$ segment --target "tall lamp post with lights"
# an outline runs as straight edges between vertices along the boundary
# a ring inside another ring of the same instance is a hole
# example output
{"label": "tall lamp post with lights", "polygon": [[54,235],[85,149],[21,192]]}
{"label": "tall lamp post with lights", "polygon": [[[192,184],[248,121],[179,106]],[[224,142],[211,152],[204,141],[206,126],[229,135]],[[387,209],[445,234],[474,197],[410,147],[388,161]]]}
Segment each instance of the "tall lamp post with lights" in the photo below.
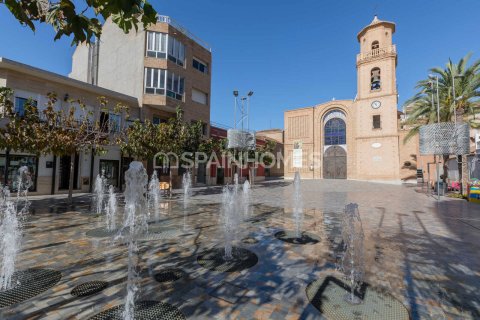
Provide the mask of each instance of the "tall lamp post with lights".
{"label": "tall lamp post with lights", "polygon": [[[239,91],[235,90],[233,91],[234,99],[234,124],[233,129],[229,129],[227,133],[228,147],[229,149],[233,149],[234,155],[234,159],[239,152],[243,155],[243,152],[255,149],[256,143],[254,133],[250,131],[249,122],[250,99],[253,95],[253,91],[249,91],[246,96],[239,97]],[[248,167],[250,176],[251,178],[250,167]],[[232,178],[234,174],[232,165]],[[253,179],[249,182],[253,185]],[[240,179],[242,174],[240,169]]]}

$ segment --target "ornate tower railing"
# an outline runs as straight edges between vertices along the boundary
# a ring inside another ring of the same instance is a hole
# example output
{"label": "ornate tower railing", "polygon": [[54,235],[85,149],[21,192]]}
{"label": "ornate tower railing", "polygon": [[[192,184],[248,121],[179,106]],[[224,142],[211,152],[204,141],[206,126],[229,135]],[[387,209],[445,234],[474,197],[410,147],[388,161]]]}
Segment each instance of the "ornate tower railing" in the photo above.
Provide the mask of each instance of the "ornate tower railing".
{"label": "ornate tower railing", "polygon": [[368,52],[361,53],[357,54],[357,63],[358,63],[383,57],[390,55],[395,55],[396,53],[396,46],[394,45],[390,45],[390,46],[374,49]]}

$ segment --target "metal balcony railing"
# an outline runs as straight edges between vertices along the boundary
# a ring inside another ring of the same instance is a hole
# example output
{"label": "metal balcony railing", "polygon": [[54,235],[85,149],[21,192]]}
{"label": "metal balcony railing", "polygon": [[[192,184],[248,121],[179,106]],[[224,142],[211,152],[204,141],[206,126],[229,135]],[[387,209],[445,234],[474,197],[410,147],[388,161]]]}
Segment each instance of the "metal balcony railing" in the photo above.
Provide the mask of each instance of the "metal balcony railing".
{"label": "metal balcony railing", "polygon": [[381,57],[392,54],[396,54],[396,46],[394,45],[389,45],[391,46],[374,49],[370,51],[365,53],[361,53],[357,54],[357,62],[360,62],[365,60],[369,60]]}
{"label": "metal balcony railing", "polygon": [[168,16],[162,15],[158,15],[158,21],[160,22],[167,23],[184,34],[185,35],[193,40],[209,51],[211,52],[211,48],[209,44],[203,40],[196,36],[187,29],[179,24]]}

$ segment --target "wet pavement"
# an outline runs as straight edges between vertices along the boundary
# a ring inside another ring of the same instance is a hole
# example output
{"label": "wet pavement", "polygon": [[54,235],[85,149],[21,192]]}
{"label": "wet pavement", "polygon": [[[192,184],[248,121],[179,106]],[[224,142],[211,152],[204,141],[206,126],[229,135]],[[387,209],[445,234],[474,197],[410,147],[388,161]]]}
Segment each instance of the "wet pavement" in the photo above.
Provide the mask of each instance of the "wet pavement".
{"label": "wet pavement", "polygon": [[[405,306],[412,319],[480,319],[480,205],[460,200],[442,198],[441,202],[422,193],[415,187],[339,180],[301,181],[305,212],[304,230],[320,238],[320,242],[303,245],[282,242],[273,236],[277,231],[294,229],[291,210],[292,184],[288,181],[278,180],[254,186],[252,194],[253,208],[251,218],[241,226],[236,246],[248,249],[257,255],[259,262],[252,267],[238,272],[216,272],[200,267],[196,258],[207,250],[223,246],[223,233],[220,223],[221,187],[196,188],[185,215],[182,202],[175,198],[162,200],[160,215],[150,217],[151,235],[143,237],[138,243],[138,275],[141,288],[137,300],[153,300],[167,302],[177,307],[189,319],[325,319],[306,297],[306,286],[317,279],[331,276],[344,280],[335,269],[338,255],[342,248],[340,222],[340,214],[346,204],[353,202],[358,203],[365,236],[366,281],[372,290],[388,293]],[[18,259],[18,271],[33,268],[53,269],[62,272],[62,279],[51,288],[28,300],[0,309],[0,319],[87,319],[106,309],[122,304],[125,293],[127,270],[127,248],[122,241],[113,241],[112,237],[96,237],[92,230],[103,227],[105,219],[90,212],[91,199],[87,196],[75,197],[74,206],[69,206],[64,199],[38,199],[32,201],[32,211],[25,225],[23,247]],[[99,293],[84,297],[73,296],[71,292],[76,286],[89,281],[107,281],[109,286]],[[178,267],[185,276],[174,282],[157,282],[154,277],[159,271]],[[123,209],[117,216],[122,219]]]}

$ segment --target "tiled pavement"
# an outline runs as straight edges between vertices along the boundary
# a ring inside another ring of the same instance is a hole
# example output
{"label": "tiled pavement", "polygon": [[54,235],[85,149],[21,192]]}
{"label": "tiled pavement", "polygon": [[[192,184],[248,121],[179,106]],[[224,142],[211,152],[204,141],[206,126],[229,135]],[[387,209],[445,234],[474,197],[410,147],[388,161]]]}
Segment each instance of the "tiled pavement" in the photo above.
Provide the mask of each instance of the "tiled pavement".
{"label": "tiled pavement", "polygon": [[[480,206],[460,200],[443,200],[439,202],[422,194],[414,187],[399,186],[350,181],[303,181],[302,187],[306,211],[304,229],[319,236],[322,240],[318,244],[297,246],[279,241],[272,236],[277,230],[293,228],[290,209],[292,187],[288,181],[276,181],[255,186],[253,191],[254,219],[244,224],[239,239],[249,236],[259,240],[256,244],[238,243],[257,254],[260,262],[250,269],[234,273],[218,273],[201,268],[196,261],[196,255],[205,249],[222,244],[222,230],[218,224],[220,211],[221,187],[196,189],[185,219],[182,204],[178,201],[163,201],[160,217],[152,217],[152,225],[162,225],[181,231],[185,235],[171,239],[139,242],[138,268],[141,287],[138,300],[156,300],[168,302],[176,306],[190,319],[322,319],[322,314],[308,302],[305,293],[305,286],[318,277],[335,273],[335,253],[340,245],[339,211],[349,202],[358,202],[365,232],[366,280],[372,287],[387,290],[407,307],[413,319],[480,319]],[[68,207],[62,199],[34,200],[31,214],[26,225],[23,249],[18,260],[18,269],[37,267],[51,268],[62,272],[62,279],[56,286],[29,300],[0,310],[0,319],[87,319],[101,311],[122,303],[124,298],[127,257],[126,247],[107,238],[94,238],[86,236],[87,231],[103,226],[103,217],[97,217],[89,212],[90,201],[89,197],[76,197],[74,207]],[[69,293],[77,284],[93,280],[101,280],[110,282],[109,288],[98,294],[82,298],[75,298]],[[161,284],[152,279],[155,272],[172,266],[183,269],[189,277],[170,284]]]}

